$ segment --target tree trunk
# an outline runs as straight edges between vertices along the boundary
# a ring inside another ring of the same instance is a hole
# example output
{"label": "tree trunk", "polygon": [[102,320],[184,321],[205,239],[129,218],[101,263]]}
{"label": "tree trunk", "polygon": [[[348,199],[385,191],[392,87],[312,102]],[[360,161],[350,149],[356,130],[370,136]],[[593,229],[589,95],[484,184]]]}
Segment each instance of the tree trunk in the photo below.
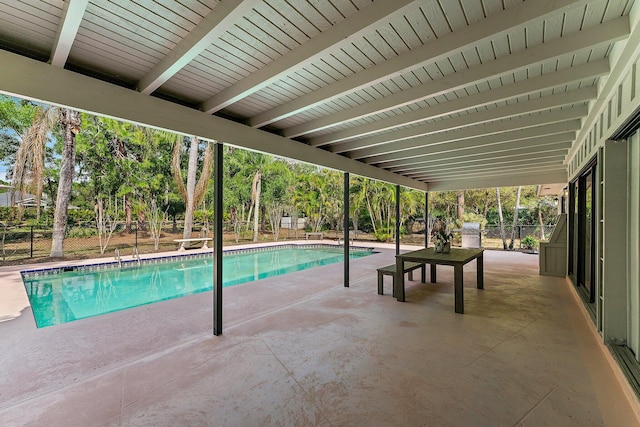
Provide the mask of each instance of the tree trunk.
{"label": "tree trunk", "polygon": [[192,227],[193,227],[194,204],[196,180],[198,153],[198,146],[199,142],[196,137],[192,137],[190,144],[187,175],[186,191],[187,195],[184,226],[183,237],[185,239],[191,238]]}
{"label": "tree trunk", "polygon": [[96,220],[96,226],[98,230],[99,245],[102,253],[103,243],[103,237],[105,228],[104,225],[105,224],[104,217],[104,202],[102,198],[98,197],[95,204],[94,208]]}
{"label": "tree trunk", "polygon": [[486,221],[487,214],[488,216],[489,200],[489,192],[488,188],[485,192],[485,197],[483,209],[483,217]]}
{"label": "tree trunk", "polygon": [[[250,203],[249,209],[247,213],[246,222],[246,231],[248,232],[250,228],[250,222],[254,206],[253,196],[252,195],[251,205]],[[243,216],[244,214],[244,204],[243,206]],[[243,220],[244,222],[244,217]]]}
{"label": "tree trunk", "polygon": [[258,241],[259,223],[260,198],[261,188],[261,172],[259,169],[254,177],[252,188],[252,192],[253,206],[254,210],[253,212],[254,216],[254,220],[253,241],[256,242]]}
{"label": "tree trunk", "polygon": [[540,232],[541,240],[545,240],[546,238],[545,234],[544,223],[542,217],[542,207],[539,202],[538,205],[538,219],[540,228]]}
{"label": "tree trunk", "polygon": [[465,200],[464,191],[462,190],[457,193],[457,218],[461,225],[462,224],[464,212],[464,208]]}
{"label": "tree trunk", "polygon": [[513,224],[511,235],[511,241],[510,239],[509,249],[512,250],[514,249],[514,243],[516,230],[517,226],[518,216],[518,209],[520,200],[521,190],[521,186],[518,186],[516,195],[516,199],[514,211]]}
{"label": "tree trunk", "polygon": [[144,211],[142,211],[138,213],[137,227],[139,232],[146,232],[148,231],[146,215]]}
{"label": "tree trunk", "polygon": [[369,197],[368,193],[366,196],[367,210],[368,210],[372,225],[374,236],[377,232],[376,225],[376,221],[375,214],[371,205],[371,202],[369,198]]}
{"label": "tree trunk", "polygon": [[507,251],[507,246],[505,230],[504,225],[503,215],[501,201],[499,188],[497,186],[496,188],[496,192],[498,212],[500,234],[503,244],[503,249]]}
{"label": "tree trunk", "polygon": [[130,234],[131,232],[132,234],[132,206],[131,201],[129,197],[125,196],[124,206],[125,210],[125,232]]}
{"label": "tree trunk", "polygon": [[63,129],[63,145],[61,166],[58,187],[54,216],[52,243],[50,257],[64,257],[63,247],[67,218],[75,165],[75,138],[80,130],[81,120],[80,113],[67,109],[62,109],[60,115],[60,119]]}

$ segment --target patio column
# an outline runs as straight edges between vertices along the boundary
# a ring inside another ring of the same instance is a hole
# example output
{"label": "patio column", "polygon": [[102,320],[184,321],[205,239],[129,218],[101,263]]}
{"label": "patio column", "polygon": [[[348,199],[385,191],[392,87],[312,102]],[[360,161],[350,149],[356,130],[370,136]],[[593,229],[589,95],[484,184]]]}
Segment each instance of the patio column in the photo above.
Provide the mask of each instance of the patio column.
{"label": "patio column", "polygon": [[213,334],[217,336],[222,334],[222,304],[223,272],[223,235],[222,231],[223,219],[223,144],[219,143],[214,143],[214,223],[213,246]]}
{"label": "patio column", "polygon": [[400,254],[400,185],[396,185],[395,191],[396,193],[396,207],[395,205],[396,219],[395,227],[396,233],[396,255]]}
{"label": "patio column", "polygon": [[429,216],[429,193],[425,191],[425,219],[424,217],[425,223],[425,248],[428,248],[429,238],[428,220]]}
{"label": "patio column", "polygon": [[349,287],[349,190],[350,188],[349,173],[345,171],[344,176],[344,188],[343,192],[344,208],[344,219],[343,223],[344,243],[344,287]]}

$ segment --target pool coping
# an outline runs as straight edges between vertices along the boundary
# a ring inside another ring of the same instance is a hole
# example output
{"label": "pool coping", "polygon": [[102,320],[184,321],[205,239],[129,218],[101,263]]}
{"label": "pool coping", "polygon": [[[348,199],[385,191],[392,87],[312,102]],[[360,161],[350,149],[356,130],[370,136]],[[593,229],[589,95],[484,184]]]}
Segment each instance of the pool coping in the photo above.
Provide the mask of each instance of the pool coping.
{"label": "pool coping", "polygon": [[[87,272],[137,267],[142,265],[161,264],[177,261],[191,260],[208,257],[212,256],[213,250],[201,250],[196,253],[184,253],[155,256],[160,254],[147,254],[148,256],[117,261],[100,259],[104,262],[80,263],[77,265],[67,265],[41,268],[24,270],[20,270],[21,278],[25,280],[32,278],[59,274],[71,271]],[[320,248],[335,249],[340,252],[344,247],[323,243],[315,243],[286,243],[255,246],[239,248],[235,247],[223,251],[224,254],[229,254],[262,252],[275,249],[306,248]],[[375,251],[374,247],[354,246],[350,246],[350,251]]]}
{"label": "pool coping", "polygon": [[[109,262],[113,258],[66,259],[53,258],[47,263],[30,263],[2,266],[0,268],[0,291],[2,295],[0,299],[0,324],[19,318],[27,310],[31,310],[30,303],[20,271],[70,266],[76,266]],[[242,244],[225,246],[232,250],[250,248],[276,246],[283,245],[283,241],[272,241],[268,242],[251,242]],[[380,251],[392,253],[396,244],[370,241],[362,242],[356,241],[356,244],[362,243],[365,247],[370,247]],[[335,241],[327,240],[312,239],[306,240],[300,239],[286,242],[290,244],[326,244],[342,249],[344,245],[337,245]],[[140,254],[141,259],[155,258],[163,256],[177,255],[177,250],[171,250],[156,253]],[[419,249],[424,246],[404,244],[400,246],[402,251]],[[189,249],[188,254],[211,253],[211,249],[198,249]],[[127,260],[133,259],[133,255],[126,255]],[[35,321],[32,325],[35,329]]]}

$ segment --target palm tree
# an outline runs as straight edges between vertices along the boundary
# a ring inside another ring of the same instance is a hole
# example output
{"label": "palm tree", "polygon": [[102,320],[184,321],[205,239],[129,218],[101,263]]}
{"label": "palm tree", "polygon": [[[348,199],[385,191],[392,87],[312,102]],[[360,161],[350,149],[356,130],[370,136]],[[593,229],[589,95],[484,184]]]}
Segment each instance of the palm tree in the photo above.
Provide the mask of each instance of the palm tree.
{"label": "palm tree", "polygon": [[61,125],[63,142],[61,164],[54,215],[52,243],[50,257],[64,257],[63,244],[66,227],[68,205],[70,200],[75,164],[75,137],[80,132],[81,124],[81,118],[79,112],[68,109],[53,107],[41,107],[37,108],[33,123],[26,131],[16,154],[16,161],[12,172],[12,184],[15,190],[22,193],[29,187],[33,189],[36,194],[37,215],[38,219],[40,215],[40,205],[44,182],[46,144],[52,131],[57,124]]}
{"label": "palm tree", "polygon": [[60,109],[59,112],[60,123],[62,127],[63,142],[62,157],[54,216],[52,243],[50,257],[64,257],[63,247],[64,237],[66,228],[68,208],[70,198],[75,166],[75,139],[81,128],[81,117],[79,112],[68,109]]}
{"label": "palm tree", "polygon": [[[57,114],[58,110],[53,107],[46,107],[38,106],[32,124],[25,132],[18,147],[12,173],[12,204],[15,204],[16,193],[21,194],[31,191],[35,192],[36,199],[37,219],[40,218],[41,200],[44,184],[46,144],[49,138],[50,133],[56,124],[58,119]],[[21,203],[18,207],[17,220],[21,219],[24,207]]]}
{"label": "palm tree", "polygon": [[261,192],[262,172],[260,168],[256,172],[252,181],[251,194],[251,200],[253,211],[254,216],[253,235],[253,241],[256,242],[258,241],[259,223],[259,218],[260,200]]}
{"label": "palm tree", "polygon": [[517,225],[518,219],[519,208],[521,192],[522,187],[518,185],[517,189],[515,206],[514,208],[513,225],[511,233],[511,238],[509,246],[509,249],[512,250],[514,249],[514,242]]}
{"label": "palm tree", "polygon": [[501,200],[499,187],[496,187],[497,208],[498,214],[500,233],[501,238],[503,243],[503,249],[505,250],[507,249],[506,236],[505,232],[503,216]]}
{"label": "palm tree", "polygon": [[174,146],[172,161],[172,170],[175,181],[186,207],[183,238],[187,239],[191,237],[191,233],[193,225],[193,216],[195,207],[201,204],[204,198],[213,166],[213,151],[210,144],[207,143],[205,150],[201,173],[199,178],[196,183],[198,160],[199,139],[191,136],[190,141],[187,174],[187,180],[186,187],[183,179],[180,164],[180,155],[182,147],[182,136],[177,136]]}

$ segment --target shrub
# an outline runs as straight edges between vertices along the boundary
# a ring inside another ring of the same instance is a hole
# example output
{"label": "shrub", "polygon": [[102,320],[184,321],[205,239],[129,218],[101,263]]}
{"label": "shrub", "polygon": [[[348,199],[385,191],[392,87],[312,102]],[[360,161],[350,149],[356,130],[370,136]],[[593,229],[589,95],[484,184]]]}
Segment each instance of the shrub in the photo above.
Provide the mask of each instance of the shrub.
{"label": "shrub", "polygon": [[527,236],[521,240],[521,247],[525,249],[532,250],[537,249],[539,243],[537,239],[534,237],[530,235]]}
{"label": "shrub", "polygon": [[385,230],[376,230],[375,235],[376,240],[381,242],[385,242],[389,241],[391,237],[391,233]]}

